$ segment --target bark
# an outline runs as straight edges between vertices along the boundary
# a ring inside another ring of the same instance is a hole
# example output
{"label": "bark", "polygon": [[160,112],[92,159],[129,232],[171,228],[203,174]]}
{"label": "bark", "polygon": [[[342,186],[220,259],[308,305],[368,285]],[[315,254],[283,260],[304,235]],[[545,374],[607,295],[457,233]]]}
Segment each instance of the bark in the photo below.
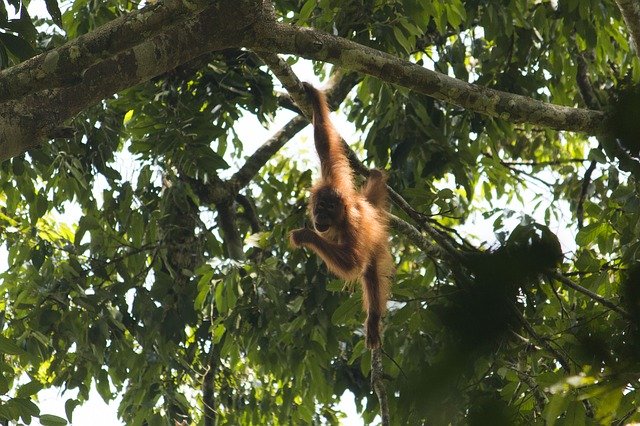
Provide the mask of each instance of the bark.
{"label": "bark", "polygon": [[640,56],[640,3],[636,0],[615,0],[619,8],[630,33],[632,43],[637,55]]}
{"label": "bark", "polygon": [[[209,51],[242,45],[242,31],[250,25],[255,16],[247,16],[244,9],[230,2],[221,2],[207,8],[193,18],[180,23],[130,49],[97,63],[86,70],[83,74],[81,82],[73,86],[37,92],[19,99],[0,104],[0,161],[16,156],[48,139],[63,123],[90,106],[118,92],[141,83],[170,70]],[[0,77],[0,85],[4,83]]]}
{"label": "bark", "polygon": [[465,82],[400,59],[391,55],[348,40],[312,29],[295,27],[287,25],[259,22],[254,28],[257,36],[251,37],[255,44],[250,46],[258,50],[267,50],[283,53],[294,54],[307,58],[326,62],[377,77],[387,82],[400,85],[442,101],[456,105],[466,109],[517,123],[528,123],[560,130],[580,131],[590,134],[600,134],[606,131],[603,121],[605,116],[603,112],[556,105],[523,96],[495,90]]}
{"label": "bark", "polygon": [[[229,48],[250,47],[260,52],[291,53],[307,58],[331,63],[380,78],[390,83],[397,84],[473,111],[515,122],[524,122],[561,130],[578,131],[597,135],[605,133],[604,112],[560,106],[467,83],[430,70],[368,47],[312,29],[295,27],[276,22],[270,4],[264,0],[221,0],[211,3],[201,0],[187,2],[194,12],[189,16],[183,1],[171,0],[162,5],[148,7],[107,24],[93,32],[0,73],[0,113],[0,161],[16,156],[52,137],[64,134],[62,126],[81,111],[114,94],[148,80],[209,52]],[[208,4],[200,13],[196,11]]]}
{"label": "bark", "polygon": [[219,228],[222,232],[223,241],[227,251],[227,258],[234,260],[241,260],[244,258],[243,239],[239,232],[237,225],[237,216],[235,200],[231,199],[232,200],[225,200],[216,204],[216,209],[218,216],[218,220],[217,220]]}
{"label": "bark", "polygon": [[0,72],[0,102],[15,98],[42,90],[71,85],[82,81],[82,73],[89,67],[105,59],[105,55],[112,56],[124,50],[132,48],[150,37],[204,9],[209,2],[205,0],[195,0],[187,8],[186,3],[180,0],[166,0],[161,3],[157,3],[115,19],[92,32],[74,39],[57,49],[45,52],[15,66]]}

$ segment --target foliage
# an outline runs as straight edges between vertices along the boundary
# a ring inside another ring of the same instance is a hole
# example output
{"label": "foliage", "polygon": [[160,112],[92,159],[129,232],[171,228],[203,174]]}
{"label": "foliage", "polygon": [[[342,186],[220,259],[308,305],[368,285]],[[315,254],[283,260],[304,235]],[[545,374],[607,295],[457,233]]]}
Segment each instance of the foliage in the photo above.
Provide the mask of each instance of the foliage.
{"label": "foliage", "polygon": [[[73,122],[74,138],[61,139],[0,164],[0,233],[7,262],[0,283],[0,421],[30,422],[35,417],[44,425],[66,424],[93,384],[106,401],[122,396],[118,414],[129,425],[170,424],[176,419],[205,425],[205,404],[214,405],[218,424],[338,424],[342,415],[335,405],[346,390],[353,393],[364,420],[372,423],[379,407],[369,385],[370,356],[363,346],[361,298],[333,277],[313,254],[287,246],[287,232],[304,223],[306,190],[311,184],[312,166],[277,154],[240,193],[245,201],[233,205],[234,225],[243,242],[242,257],[231,253],[222,204],[209,201],[210,191],[240,167],[259,141],[241,140],[237,127],[245,115],[254,114],[263,125],[270,124],[279,105],[273,78],[252,51],[232,49],[206,55],[85,110]],[[427,223],[439,230],[465,257],[463,263],[429,252],[392,230],[392,246],[397,266],[385,335],[385,369],[393,424],[605,424],[639,421],[637,389],[640,377],[639,303],[640,201],[638,181],[593,138],[489,118],[365,76],[341,109],[362,136],[367,163],[388,169],[391,185]],[[580,58],[587,58],[587,74],[597,99],[604,106],[614,104],[610,89],[638,84],[640,66],[615,3],[598,0],[541,1],[277,0],[276,13],[283,22],[326,30],[469,82],[562,105],[586,107],[577,79]],[[0,8],[0,67],[5,68],[90,31],[136,7],[132,2],[74,0],[62,14],[54,0],[46,2],[51,19],[35,20],[27,12],[28,1],[10,0]],[[39,411],[37,393],[50,386],[79,392],[65,402],[67,420]],[[538,259],[547,267],[556,263],[556,232],[565,249],[561,270],[587,293],[546,277],[520,259]],[[615,312],[589,295],[589,291],[625,309]],[[410,223],[416,219],[395,206],[392,212]],[[8,18],[7,7],[20,11],[18,18]]]}

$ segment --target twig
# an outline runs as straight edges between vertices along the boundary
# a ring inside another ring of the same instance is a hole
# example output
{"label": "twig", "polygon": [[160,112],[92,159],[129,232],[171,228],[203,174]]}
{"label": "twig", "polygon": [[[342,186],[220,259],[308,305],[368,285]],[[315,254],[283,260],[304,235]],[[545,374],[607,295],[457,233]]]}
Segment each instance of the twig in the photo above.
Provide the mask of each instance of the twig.
{"label": "twig", "polygon": [[250,199],[246,196],[242,194],[238,194],[236,197],[236,201],[242,206],[244,211],[243,215],[250,225],[253,233],[259,232],[262,228],[262,226],[259,219],[254,205]]}
{"label": "twig", "polygon": [[629,320],[632,317],[624,309],[612,302],[586,288],[579,285],[563,275],[557,272],[550,272],[548,276],[558,281],[566,286],[587,296],[601,304],[606,307],[618,313]]}
{"label": "twig", "polygon": [[571,372],[570,366],[568,362],[564,356],[556,349],[550,345],[546,338],[544,338],[537,333],[531,324],[527,321],[519,310],[514,303],[511,303],[511,308],[514,313],[520,322],[527,331],[531,337],[535,339],[541,347],[542,347],[554,356],[554,357],[560,364],[563,369],[567,374]]}
{"label": "twig", "polygon": [[558,293],[555,286],[554,285],[552,280],[548,280],[551,288],[554,295],[558,301],[561,308],[561,310],[562,314],[567,316],[569,318],[569,314],[565,308],[562,299]]}
{"label": "twig", "polygon": [[377,396],[380,406],[381,426],[390,426],[390,419],[387,395],[383,380],[384,372],[382,362],[382,352],[381,348],[377,348],[371,350],[371,384]]}
{"label": "twig", "polygon": [[304,116],[298,115],[287,123],[269,139],[264,143],[246,160],[244,164],[229,180],[230,187],[236,192],[245,187],[253,178],[258,172],[273,156],[277,152],[294,136],[310,123]]}
{"label": "twig", "polygon": [[422,250],[429,256],[436,256],[441,253],[439,248],[433,245],[429,239],[425,238],[421,232],[416,227],[392,214],[388,213],[389,222],[393,228],[397,230],[399,235],[403,235],[410,239],[416,246]]}
{"label": "twig", "polygon": [[637,55],[640,56],[640,4],[635,0],[615,0],[620,10],[624,20],[629,30]]}
{"label": "twig", "polygon": [[596,167],[597,163],[594,159],[590,164],[585,172],[581,186],[581,190],[578,202],[577,204],[576,213],[578,225],[578,229],[582,229],[584,222],[584,204],[590,183],[592,174]]}
{"label": "twig", "polygon": [[[548,399],[546,395],[540,388],[540,387],[536,382],[530,375],[525,372],[512,367],[516,372],[520,381],[530,388],[536,402],[536,406],[539,412],[541,413],[548,402]],[[513,396],[516,396],[515,392]]]}

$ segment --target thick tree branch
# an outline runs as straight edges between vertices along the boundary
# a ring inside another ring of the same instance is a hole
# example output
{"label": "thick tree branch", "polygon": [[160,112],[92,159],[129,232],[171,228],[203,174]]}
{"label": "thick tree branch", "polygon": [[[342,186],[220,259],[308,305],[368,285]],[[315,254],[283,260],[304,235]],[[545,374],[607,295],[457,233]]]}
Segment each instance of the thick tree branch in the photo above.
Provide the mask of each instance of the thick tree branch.
{"label": "thick tree branch", "polygon": [[[14,86],[7,79],[18,81],[17,76],[35,76],[40,68],[72,58],[78,68],[84,68],[80,75],[81,81],[73,86],[76,76],[67,81],[59,71],[50,71],[55,85],[65,84],[54,90],[47,89],[0,104],[0,161],[19,154],[56,134],[61,125],[76,114],[106,97],[168,71],[183,63],[211,51],[234,47],[249,46],[261,51],[294,53],[308,58],[330,62],[379,77],[391,83],[402,85],[444,101],[476,111],[516,122],[527,122],[555,128],[598,134],[604,132],[604,113],[558,106],[469,84],[429,70],[359,44],[314,30],[294,27],[276,23],[267,2],[251,0],[234,1],[220,0],[193,17],[167,28],[163,33],[149,37],[155,30],[149,22],[164,22],[167,13],[163,8],[160,14],[135,28],[146,29],[143,42],[128,50],[129,43],[115,31],[104,30],[100,34],[105,40],[83,39],[82,45],[109,46],[114,43],[115,48],[100,52],[101,62],[95,52],[91,53],[68,44],[24,64],[0,74],[0,86],[9,98],[35,89],[26,89],[34,78],[25,78],[29,82]],[[35,87],[43,87],[42,77],[37,77]]]}
{"label": "thick tree branch", "polygon": [[170,70],[181,64],[212,50],[242,45],[242,28],[247,28],[255,17],[246,17],[243,10],[238,5],[227,2],[220,2],[208,8],[194,18],[173,26],[164,33],[155,36],[129,50],[100,62],[86,70],[80,83],[74,86],[38,92],[21,99],[0,104],[0,161],[13,157],[42,142],[63,123],[88,107],[113,94]]}
{"label": "thick tree branch", "polygon": [[253,28],[255,33],[252,39],[254,49],[274,52],[295,54],[310,59],[325,61],[380,78],[385,81],[403,86],[445,102],[454,104],[466,109],[517,123],[529,123],[557,129],[584,132],[590,134],[601,134],[605,132],[604,120],[605,114],[599,111],[580,109],[550,104],[527,97],[499,91],[471,84],[428,69],[366,46],[313,29],[293,27],[285,24],[260,22]]}
{"label": "thick tree branch", "polygon": [[51,89],[77,83],[82,80],[83,71],[106,58],[133,47],[154,35],[204,9],[210,2],[205,0],[196,0],[189,2],[178,0],[165,0],[113,20],[91,32],[74,39],[57,49],[45,52],[19,64],[0,72],[0,102],[19,97],[45,89]]}
{"label": "thick tree branch", "polygon": [[624,20],[629,30],[634,47],[636,51],[636,54],[640,56],[640,3],[636,0],[615,0],[620,10]]}
{"label": "thick tree branch", "polygon": [[237,216],[235,206],[235,200],[225,200],[216,204],[216,208],[218,215],[218,224],[221,230],[224,243],[224,245],[227,249],[227,258],[234,260],[240,260],[244,258],[243,241],[236,224]]}

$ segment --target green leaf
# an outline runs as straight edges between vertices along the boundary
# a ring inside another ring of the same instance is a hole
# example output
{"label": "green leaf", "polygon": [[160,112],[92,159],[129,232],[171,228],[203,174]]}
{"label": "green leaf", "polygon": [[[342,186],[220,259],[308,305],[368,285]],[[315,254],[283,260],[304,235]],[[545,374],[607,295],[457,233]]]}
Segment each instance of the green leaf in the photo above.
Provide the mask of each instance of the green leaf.
{"label": "green leaf", "polygon": [[207,299],[208,295],[210,294],[214,272],[212,270],[205,273],[200,279],[197,286],[198,293],[194,301],[194,309],[198,311],[202,310],[204,308],[204,304]]}
{"label": "green leaf", "polygon": [[333,314],[331,319],[333,324],[345,324],[351,321],[356,318],[360,309],[360,299],[352,296],[348,298],[345,302],[336,309]]}
{"label": "green leaf", "polygon": [[566,409],[570,401],[567,394],[563,393],[560,393],[553,395],[549,403],[545,408],[544,412],[544,416],[547,426],[553,426],[556,422],[558,418]]}
{"label": "green leaf", "polygon": [[16,393],[16,396],[21,397],[26,397],[37,394],[41,389],[42,391],[43,385],[39,381],[33,380],[19,387]]}
{"label": "green leaf", "polygon": [[226,328],[221,322],[220,324],[217,324],[213,331],[212,336],[212,340],[214,344],[215,344],[219,343],[224,335]]}
{"label": "green leaf", "polygon": [[289,309],[294,313],[298,313],[299,312],[304,301],[304,297],[300,296],[298,296],[292,301],[288,304]]}
{"label": "green leaf", "polygon": [[64,413],[69,421],[70,423],[73,419],[73,410],[75,410],[77,406],[81,404],[77,399],[67,399],[64,404]]}
{"label": "green leaf", "polygon": [[583,403],[579,401],[573,401],[569,406],[566,413],[565,418],[565,423],[563,424],[574,426],[584,426],[586,423],[586,412]]}
{"label": "green leaf", "polygon": [[235,280],[231,279],[233,280],[228,280],[225,284],[225,290],[226,296],[227,306],[229,310],[233,310],[235,308],[238,297],[235,290],[236,284]]}
{"label": "green leaf", "polygon": [[594,223],[588,225],[584,227],[577,233],[576,238],[576,243],[580,246],[585,247],[589,245],[594,242],[598,237],[605,229],[603,224],[599,223]]}
{"label": "green leaf", "polygon": [[8,402],[16,407],[20,417],[24,419],[39,415],[40,411],[36,404],[29,399],[25,398],[15,398],[8,401]]}
{"label": "green leaf", "polygon": [[398,42],[404,49],[406,53],[410,53],[412,49],[412,45],[402,32],[402,31],[399,27],[395,26],[394,28],[393,26],[393,32],[395,37]]}
{"label": "green leaf", "polygon": [[58,416],[49,414],[44,414],[39,416],[40,423],[44,426],[63,426],[68,424],[67,420]]}
{"label": "green leaf", "polygon": [[61,12],[59,8],[57,0],[45,0],[46,7],[54,22],[57,25],[61,28],[62,28],[62,17]]}
{"label": "green leaf", "polygon": [[303,24],[307,22],[316,6],[317,2],[316,0],[308,0],[303,6],[300,11],[298,18],[298,22],[299,24]]}
{"label": "green leaf", "polygon": [[4,33],[0,32],[0,41],[7,49],[11,53],[17,57],[22,61],[26,60],[35,55],[35,51],[31,45],[21,37],[8,33]]}
{"label": "green leaf", "polygon": [[215,283],[215,289],[214,296],[216,308],[220,314],[226,314],[227,312],[226,298],[224,296],[224,289],[225,285],[224,281],[219,281]]}
{"label": "green leaf", "polygon": [[11,355],[24,355],[26,352],[15,344],[13,341],[3,336],[0,336],[0,353]]}

